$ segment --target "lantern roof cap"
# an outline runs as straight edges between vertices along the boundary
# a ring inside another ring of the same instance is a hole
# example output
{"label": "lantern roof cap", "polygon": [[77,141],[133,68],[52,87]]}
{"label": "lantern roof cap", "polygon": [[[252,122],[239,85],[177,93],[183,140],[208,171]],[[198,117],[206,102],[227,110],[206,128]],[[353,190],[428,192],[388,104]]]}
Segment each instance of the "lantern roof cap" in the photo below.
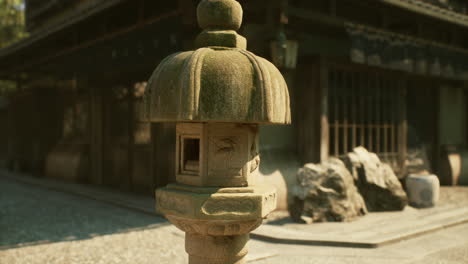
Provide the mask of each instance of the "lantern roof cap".
{"label": "lantern roof cap", "polygon": [[202,0],[199,4],[197,10],[198,23],[203,30],[196,39],[195,43],[197,50],[173,54],[163,60],[153,73],[148,83],[144,97],[142,121],[157,122],[225,122],[275,124],[290,123],[290,112],[288,88],[284,79],[279,70],[270,62],[246,50],[247,40],[236,32],[241,26],[243,13],[241,5],[236,0]]}
{"label": "lantern roof cap", "polygon": [[201,1],[197,8],[197,18],[199,26],[203,29],[218,29],[233,30],[237,31],[240,27],[242,22],[243,11],[241,5],[237,1],[231,0],[211,0],[209,1]]}

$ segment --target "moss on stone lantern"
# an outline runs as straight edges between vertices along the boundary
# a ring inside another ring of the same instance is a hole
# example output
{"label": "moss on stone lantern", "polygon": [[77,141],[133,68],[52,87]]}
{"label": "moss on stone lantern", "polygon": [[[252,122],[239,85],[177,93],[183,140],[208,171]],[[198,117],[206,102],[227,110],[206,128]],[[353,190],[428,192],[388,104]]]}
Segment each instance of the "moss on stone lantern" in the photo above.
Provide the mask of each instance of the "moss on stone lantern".
{"label": "moss on stone lantern", "polygon": [[233,0],[202,0],[197,8],[198,23],[204,29],[196,39],[197,50],[173,54],[162,61],[150,78],[144,98],[143,119],[150,122],[176,122],[176,183],[156,191],[156,208],[161,212],[175,225],[186,233],[186,249],[191,264],[202,263],[243,263],[247,252],[248,234],[261,224],[263,218],[276,208],[276,193],[273,187],[256,185],[255,180],[260,160],[258,152],[258,124],[290,124],[290,111],[287,85],[278,69],[270,62],[246,50],[246,39],[236,33],[242,23],[242,9],[240,4]]}

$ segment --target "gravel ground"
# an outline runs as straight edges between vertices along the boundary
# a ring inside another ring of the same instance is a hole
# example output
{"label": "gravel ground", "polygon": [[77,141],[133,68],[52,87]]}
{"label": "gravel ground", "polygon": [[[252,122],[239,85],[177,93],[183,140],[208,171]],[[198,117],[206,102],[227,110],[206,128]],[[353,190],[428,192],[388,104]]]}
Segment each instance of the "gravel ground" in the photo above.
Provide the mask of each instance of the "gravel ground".
{"label": "gravel ground", "polygon": [[183,248],[184,242],[183,237],[175,235],[170,227],[163,227],[159,229],[151,229],[111,235],[98,236],[90,239],[52,243],[11,249],[0,251],[0,263],[9,264],[42,264],[46,263],[51,264],[112,264],[135,263],[147,264],[164,263],[187,263],[187,257]]}
{"label": "gravel ground", "polygon": [[0,264],[54,264],[121,263],[186,263],[187,259],[183,246],[184,242],[183,234],[166,222],[163,218],[141,214],[103,203],[66,194],[4,180],[0,178]]}
{"label": "gravel ground", "polygon": [[457,264],[461,263],[465,264],[468,263],[468,243],[464,243],[466,244],[445,249],[436,253],[431,254],[427,256],[421,260],[411,264]]}
{"label": "gravel ground", "polygon": [[453,206],[462,205],[460,204],[466,205],[468,202],[468,186],[441,186],[438,206]]}
{"label": "gravel ground", "polygon": [[[184,235],[162,218],[135,212],[104,203],[68,194],[45,189],[0,178],[0,264],[128,264],[150,263],[165,264],[187,264],[187,256],[184,249]],[[329,263],[334,264],[345,263],[368,264],[406,263],[417,264],[468,264],[468,224],[465,224],[378,249],[365,249],[275,244],[252,240],[250,244],[250,257],[266,258],[251,262],[255,264]],[[468,202],[468,187],[443,187],[441,193],[441,204],[455,205]],[[283,212],[272,215],[272,219],[285,217]]]}

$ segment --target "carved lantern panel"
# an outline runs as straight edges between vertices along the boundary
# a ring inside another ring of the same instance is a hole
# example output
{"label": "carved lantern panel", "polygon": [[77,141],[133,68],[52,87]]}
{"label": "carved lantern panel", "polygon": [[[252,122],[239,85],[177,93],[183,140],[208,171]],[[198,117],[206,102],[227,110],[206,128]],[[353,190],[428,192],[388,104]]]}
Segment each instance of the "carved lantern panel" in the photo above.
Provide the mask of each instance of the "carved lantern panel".
{"label": "carved lantern panel", "polygon": [[211,187],[239,187],[248,186],[251,181],[251,176],[257,170],[259,162],[258,150],[257,125],[247,124],[223,123],[178,123],[176,130],[177,135],[176,164],[177,182],[188,185]]}

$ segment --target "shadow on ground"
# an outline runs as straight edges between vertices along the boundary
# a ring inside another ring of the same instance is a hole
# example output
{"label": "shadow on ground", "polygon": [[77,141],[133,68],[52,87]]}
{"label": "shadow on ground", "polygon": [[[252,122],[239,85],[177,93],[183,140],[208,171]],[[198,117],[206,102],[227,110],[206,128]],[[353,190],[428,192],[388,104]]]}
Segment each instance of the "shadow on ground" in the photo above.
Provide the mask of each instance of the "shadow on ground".
{"label": "shadow on ground", "polygon": [[39,244],[88,239],[99,236],[165,226],[169,224],[164,218],[140,213],[124,209],[89,199],[16,182],[0,177],[0,250]]}
{"label": "shadow on ground", "polygon": [[283,217],[273,220],[266,222],[270,225],[278,226],[282,226],[288,224],[298,224],[292,220],[288,215],[287,217]]}

